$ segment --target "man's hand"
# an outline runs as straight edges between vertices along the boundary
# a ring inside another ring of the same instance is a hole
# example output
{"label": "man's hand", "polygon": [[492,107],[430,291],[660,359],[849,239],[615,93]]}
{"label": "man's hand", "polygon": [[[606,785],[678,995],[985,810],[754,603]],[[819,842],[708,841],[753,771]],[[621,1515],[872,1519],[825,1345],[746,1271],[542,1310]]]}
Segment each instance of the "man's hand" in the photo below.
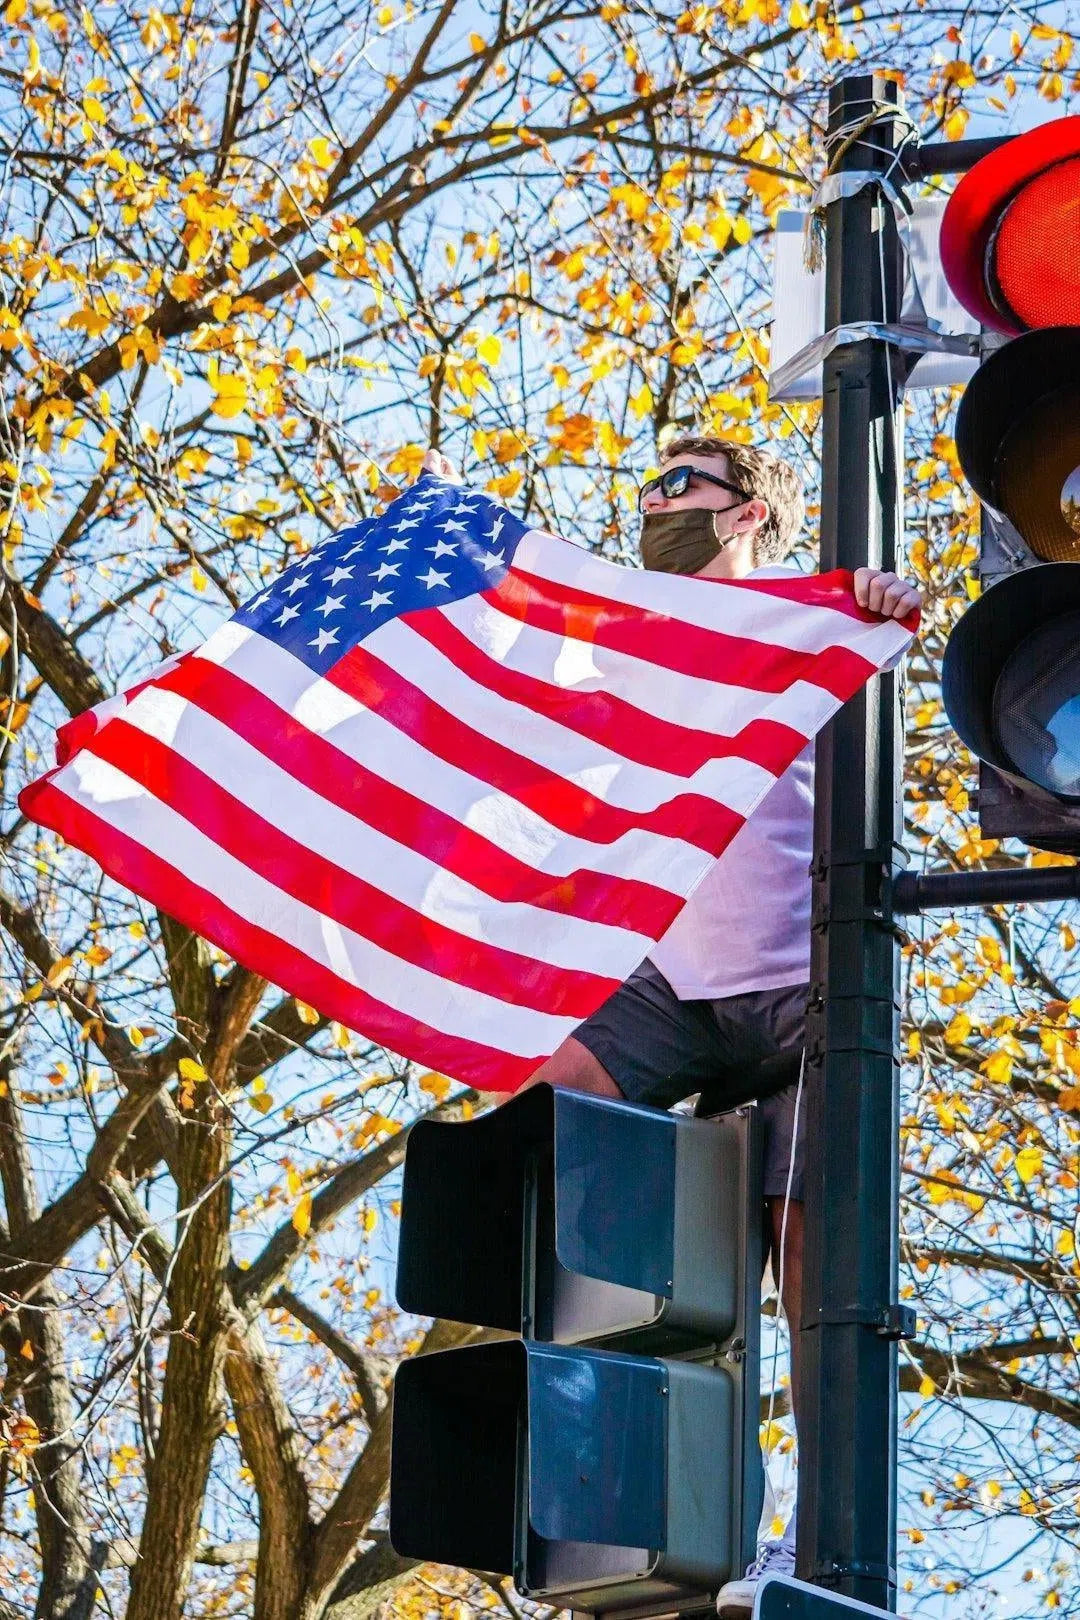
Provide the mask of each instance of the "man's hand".
{"label": "man's hand", "polygon": [[452,483],[460,485],[463,481],[459,470],[449,458],[437,450],[429,449],[425,454],[421,467],[421,472],[434,474]]}
{"label": "man's hand", "polygon": [[921,606],[921,595],[916,587],[900,579],[895,573],[864,567],[854,571],[854,591],[857,602],[862,606],[884,617],[903,619],[911,612]]}

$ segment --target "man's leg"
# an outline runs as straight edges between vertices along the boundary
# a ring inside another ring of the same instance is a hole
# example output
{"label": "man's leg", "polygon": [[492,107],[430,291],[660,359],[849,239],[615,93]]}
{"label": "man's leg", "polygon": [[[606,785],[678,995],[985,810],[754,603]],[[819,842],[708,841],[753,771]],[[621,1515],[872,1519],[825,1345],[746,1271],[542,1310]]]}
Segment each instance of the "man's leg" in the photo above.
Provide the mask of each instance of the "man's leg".
{"label": "man's leg", "polygon": [[570,1036],[557,1049],[529,1078],[521,1089],[543,1082],[556,1086],[621,1099],[623,1093],[601,1062],[583,1043]]}
{"label": "man's leg", "polygon": [[[797,1426],[798,1418],[803,1241],[803,1204],[793,1198],[785,1205],[784,1197],[771,1197],[766,1200],[770,1216],[772,1269],[781,1291],[781,1302],[788,1327],[790,1348],[792,1406]],[[787,1211],[786,1224],[784,1218],[785,1206]]]}

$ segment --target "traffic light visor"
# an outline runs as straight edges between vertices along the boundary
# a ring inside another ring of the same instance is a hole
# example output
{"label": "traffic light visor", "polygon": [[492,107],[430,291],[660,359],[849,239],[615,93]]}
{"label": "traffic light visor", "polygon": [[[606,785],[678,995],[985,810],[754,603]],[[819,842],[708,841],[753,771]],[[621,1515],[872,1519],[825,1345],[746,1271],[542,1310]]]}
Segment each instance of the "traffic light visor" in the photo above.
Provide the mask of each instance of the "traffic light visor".
{"label": "traffic light visor", "polygon": [[958,410],[955,429],[957,452],[963,473],[982,500],[1006,515],[1035,554],[1047,561],[1080,561],[1080,327],[1069,326],[1028,333],[993,352],[968,384]]}
{"label": "traffic light visor", "polygon": [[942,693],[947,715],[961,739],[978,757],[1023,786],[1033,784],[1055,800],[1080,803],[1080,570],[1071,564],[1049,564],[1024,570],[999,582],[969,608],[949,638],[942,667]]}
{"label": "traffic light visor", "polygon": [[1004,144],[975,165],[959,182],[944,213],[940,239],[941,258],[947,281],[961,304],[982,323],[1009,336],[1053,325],[1080,325],[1080,115],[1041,126]]}

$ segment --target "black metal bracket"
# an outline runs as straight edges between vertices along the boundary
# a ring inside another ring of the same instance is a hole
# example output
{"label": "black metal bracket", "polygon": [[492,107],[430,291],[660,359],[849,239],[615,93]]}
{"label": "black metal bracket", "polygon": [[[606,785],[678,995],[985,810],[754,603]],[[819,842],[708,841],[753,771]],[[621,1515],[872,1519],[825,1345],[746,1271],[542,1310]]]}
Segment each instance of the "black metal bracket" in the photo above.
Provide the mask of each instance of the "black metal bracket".
{"label": "black metal bracket", "polygon": [[811,1584],[832,1588],[844,1577],[867,1577],[885,1582],[894,1588],[898,1579],[895,1565],[862,1560],[854,1560],[847,1562],[834,1560],[815,1566],[807,1578]]}
{"label": "black metal bracket", "polygon": [[866,1308],[857,1306],[831,1308],[825,1307],[818,1312],[818,1325],[864,1325],[873,1329],[880,1337],[892,1341],[912,1339],[916,1336],[917,1318],[915,1309],[907,1305],[896,1303],[887,1306]]}

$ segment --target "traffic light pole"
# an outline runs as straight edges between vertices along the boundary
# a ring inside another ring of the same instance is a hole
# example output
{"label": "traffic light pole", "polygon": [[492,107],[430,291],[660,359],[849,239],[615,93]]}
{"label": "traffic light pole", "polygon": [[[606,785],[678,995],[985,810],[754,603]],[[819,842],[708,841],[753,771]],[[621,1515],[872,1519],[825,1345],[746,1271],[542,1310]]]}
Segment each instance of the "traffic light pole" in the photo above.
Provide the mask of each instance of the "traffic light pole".
{"label": "traffic light pole", "polygon": [[[886,900],[900,859],[901,727],[896,678],[886,674],[849,702],[819,738],[817,750],[811,981],[807,1057],[807,1184],[801,1344],[797,1573],[801,1578],[863,1602],[895,1608],[897,1258],[899,958]],[[821,568],[894,567],[900,519],[902,358],[877,339],[840,344],[824,361],[821,539]],[[891,206],[873,184],[843,187],[826,208],[826,329],[898,319],[903,269]],[[831,90],[827,144],[836,174],[891,170],[900,127],[887,111],[898,103],[897,85],[874,74],[846,77]]]}

